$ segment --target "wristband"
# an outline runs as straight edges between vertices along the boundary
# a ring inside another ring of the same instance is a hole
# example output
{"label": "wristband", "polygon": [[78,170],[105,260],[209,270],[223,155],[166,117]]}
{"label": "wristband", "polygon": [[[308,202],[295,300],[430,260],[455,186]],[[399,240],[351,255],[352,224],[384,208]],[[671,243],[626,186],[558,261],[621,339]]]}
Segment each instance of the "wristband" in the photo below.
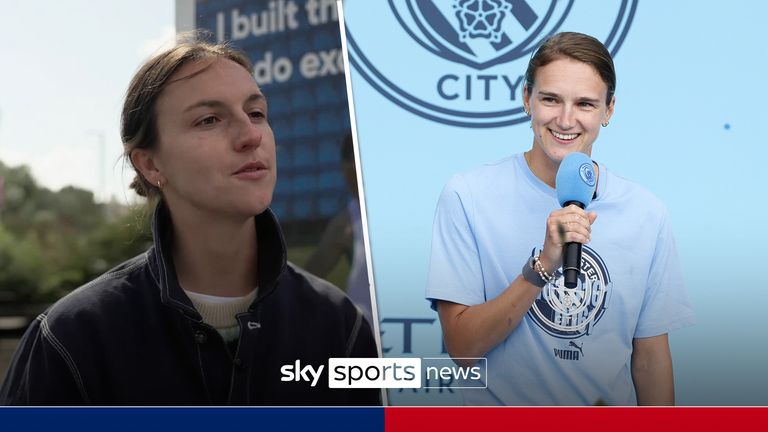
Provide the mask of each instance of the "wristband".
{"label": "wristband", "polygon": [[534,248],[530,257],[524,265],[521,273],[524,279],[535,286],[542,288],[553,281],[554,277],[549,275],[545,270],[539,259],[541,253],[536,254],[536,248]]}
{"label": "wristband", "polygon": [[539,275],[532,267],[533,263],[533,257],[530,257],[524,265],[522,269],[522,275],[525,280],[530,283],[539,288],[543,288],[546,284]]}

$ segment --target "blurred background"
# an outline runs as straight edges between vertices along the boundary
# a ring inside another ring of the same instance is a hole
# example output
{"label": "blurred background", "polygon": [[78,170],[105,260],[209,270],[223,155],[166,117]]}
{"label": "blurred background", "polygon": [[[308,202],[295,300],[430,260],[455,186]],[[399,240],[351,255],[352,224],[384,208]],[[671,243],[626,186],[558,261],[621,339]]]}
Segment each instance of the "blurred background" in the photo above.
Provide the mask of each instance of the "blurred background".
{"label": "blurred background", "polygon": [[278,146],[278,181],[272,207],[284,227],[290,259],[347,290],[350,266],[360,268],[359,256],[354,266],[355,249],[354,221],[360,222],[351,140],[342,148],[350,128],[335,2],[144,0],[97,2],[83,0],[23,2],[0,0],[0,35],[3,41],[3,66],[0,70],[0,377],[4,377],[12,353],[28,322],[58,298],[125,260],[145,251],[151,244],[148,206],[128,186],[135,173],[123,160],[119,130],[120,110],[129,80],[140,65],[155,52],[173,45],[177,30],[207,29],[213,42],[226,39],[247,52],[256,66],[255,76],[269,100],[270,118]]}

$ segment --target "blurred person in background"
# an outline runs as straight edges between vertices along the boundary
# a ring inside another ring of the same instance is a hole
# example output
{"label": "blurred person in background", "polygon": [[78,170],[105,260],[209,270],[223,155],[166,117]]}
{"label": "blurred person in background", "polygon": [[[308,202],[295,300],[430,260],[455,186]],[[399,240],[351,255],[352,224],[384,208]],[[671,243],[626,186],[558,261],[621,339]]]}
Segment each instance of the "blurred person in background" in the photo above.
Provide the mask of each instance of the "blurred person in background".
{"label": "blurred person in background", "polygon": [[372,314],[372,303],[370,287],[368,277],[360,203],[355,164],[353,141],[351,134],[347,134],[344,138],[340,151],[344,176],[350,192],[350,198],[346,206],[329,222],[324,231],[319,244],[305,265],[306,270],[321,277],[326,277],[341,259],[345,259],[349,262],[350,268],[347,278],[346,293],[354,303],[362,309],[369,323],[373,323]]}

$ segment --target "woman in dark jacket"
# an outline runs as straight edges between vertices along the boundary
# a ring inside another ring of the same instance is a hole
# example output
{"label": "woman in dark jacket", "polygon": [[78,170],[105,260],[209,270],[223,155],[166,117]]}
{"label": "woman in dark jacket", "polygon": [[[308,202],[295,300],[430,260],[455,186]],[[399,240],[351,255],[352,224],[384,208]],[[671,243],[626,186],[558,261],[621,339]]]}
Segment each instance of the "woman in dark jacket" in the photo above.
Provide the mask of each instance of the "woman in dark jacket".
{"label": "woman in dark jacket", "polygon": [[[0,393],[3,404],[66,405],[250,405],[373,405],[381,402],[377,389],[350,390],[328,388],[327,360],[333,357],[376,357],[377,349],[370,327],[358,309],[338,289],[287,262],[284,238],[269,207],[276,179],[275,139],[268,121],[267,101],[253,78],[252,65],[244,54],[224,45],[191,42],[177,45],[147,61],[131,80],[122,114],[122,136],[126,156],[137,172],[131,188],[157,202],[152,222],[154,247],[66,296],[37,318],[23,337]],[[313,382],[287,380],[282,366],[318,368],[324,364],[323,373]]]}

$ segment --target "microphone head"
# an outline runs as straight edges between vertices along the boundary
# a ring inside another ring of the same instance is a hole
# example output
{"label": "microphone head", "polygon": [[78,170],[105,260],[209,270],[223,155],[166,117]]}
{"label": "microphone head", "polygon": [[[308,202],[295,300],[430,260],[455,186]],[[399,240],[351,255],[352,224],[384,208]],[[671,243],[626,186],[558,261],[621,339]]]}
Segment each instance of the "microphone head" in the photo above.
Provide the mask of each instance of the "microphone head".
{"label": "microphone head", "polygon": [[578,152],[573,152],[566,156],[562,161],[559,167],[556,177],[556,189],[558,200],[561,206],[570,201],[575,201],[583,204],[585,208],[590,204],[595,191],[597,178],[594,169],[592,160],[585,154]]}

